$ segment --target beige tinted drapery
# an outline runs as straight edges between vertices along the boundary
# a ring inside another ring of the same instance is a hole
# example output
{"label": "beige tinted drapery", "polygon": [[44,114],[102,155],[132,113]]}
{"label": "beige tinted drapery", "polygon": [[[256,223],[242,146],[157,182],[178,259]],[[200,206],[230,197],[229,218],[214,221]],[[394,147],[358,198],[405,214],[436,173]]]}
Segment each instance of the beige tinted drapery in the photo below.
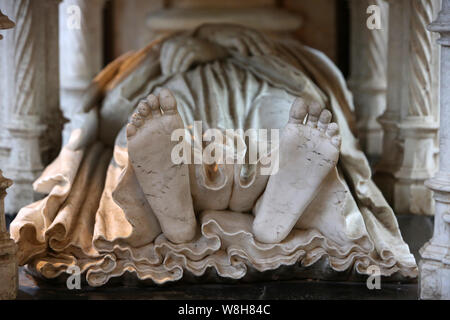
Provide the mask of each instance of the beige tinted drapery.
{"label": "beige tinted drapery", "polygon": [[[418,273],[415,261],[401,237],[394,214],[371,179],[370,167],[353,134],[352,105],[351,96],[339,71],[322,53],[295,42],[266,40],[271,50],[244,54],[231,50],[228,57],[191,67],[188,71],[176,74],[162,74],[160,66],[166,57],[160,55],[160,46],[154,46],[139,57],[140,61],[106,94],[98,115],[96,109],[79,116],[79,121],[74,123],[71,138],[58,157],[34,184],[36,191],[48,193],[47,197],[22,209],[11,226],[11,233],[19,246],[20,262],[49,278],[57,277],[75,263],[85,272],[90,285],[99,286],[127,271],[136,273],[140,279],[151,279],[157,283],[178,280],[186,270],[195,275],[201,275],[211,266],[221,277],[242,278],[250,268],[263,271],[300,262],[308,267],[326,255],[333,270],[342,271],[352,268],[363,274],[370,265],[378,265],[383,276],[398,272],[405,276],[415,277]],[[287,120],[290,104],[295,95],[317,100],[331,110],[342,134],[342,146],[338,171],[334,170],[326,180],[328,193],[319,193],[289,236],[281,244],[263,244],[256,241],[251,233],[252,214],[223,211],[204,211],[198,216],[199,230],[192,243],[173,244],[165,238],[142,192],[128,160],[124,126],[139,100],[163,87],[171,89],[177,97],[180,113],[186,125],[197,119],[212,127],[282,127]],[[267,120],[267,105],[263,98],[270,99],[279,114]],[[227,100],[227,105],[215,105],[221,95],[220,101]],[[187,36],[202,36],[200,31]]]}

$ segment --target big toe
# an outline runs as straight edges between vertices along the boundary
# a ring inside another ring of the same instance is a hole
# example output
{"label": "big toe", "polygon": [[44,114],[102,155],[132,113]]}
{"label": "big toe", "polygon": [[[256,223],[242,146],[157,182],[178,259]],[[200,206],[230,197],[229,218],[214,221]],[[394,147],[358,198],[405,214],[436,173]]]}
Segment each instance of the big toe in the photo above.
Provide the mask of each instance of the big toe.
{"label": "big toe", "polygon": [[326,135],[330,138],[332,143],[336,148],[340,148],[341,142],[341,137],[339,133],[339,128],[337,124],[335,123],[329,123],[326,129]]}
{"label": "big toe", "polygon": [[305,118],[307,114],[307,106],[305,101],[301,98],[296,98],[293,103],[290,110],[290,114],[289,121],[290,123],[303,124]]}
{"label": "big toe", "polygon": [[153,117],[157,117],[161,115],[160,106],[160,102],[158,98],[154,94],[150,94],[147,98],[146,101],[149,108]]}
{"label": "big toe", "polygon": [[175,98],[171,91],[168,89],[162,89],[159,95],[159,100],[161,105],[161,109],[166,113],[172,113],[176,112],[177,103]]}
{"label": "big toe", "polygon": [[310,103],[308,107],[308,119],[306,124],[309,126],[314,128],[317,127],[318,120],[321,113],[322,109],[321,105],[317,102],[314,101]]}
{"label": "big toe", "polygon": [[331,111],[324,109],[321,113],[319,117],[317,127],[321,132],[325,132],[326,128],[327,129],[332,117]]}

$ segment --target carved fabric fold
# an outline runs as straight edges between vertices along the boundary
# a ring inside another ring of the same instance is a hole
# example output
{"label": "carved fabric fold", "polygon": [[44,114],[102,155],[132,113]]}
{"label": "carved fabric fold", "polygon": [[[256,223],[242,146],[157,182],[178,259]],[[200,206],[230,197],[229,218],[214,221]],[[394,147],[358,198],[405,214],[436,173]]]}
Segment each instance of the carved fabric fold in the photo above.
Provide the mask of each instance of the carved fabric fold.
{"label": "carved fabric fold", "polygon": [[[311,266],[324,256],[328,257],[329,265],[335,271],[353,270],[364,275],[370,265],[378,265],[382,275],[400,274],[407,277],[417,277],[417,268],[414,258],[402,238],[393,212],[371,179],[370,167],[353,134],[352,100],[342,75],[324,54],[293,41],[278,42],[271,40],[263,45],[273,47],[255,54],[240,55],[234,51],[225,58],[193,66],[185,72],[161,75],[159,47],[152,50],[136,69],[104,98],[97,121],[86,121],[75,129],[70,144],[63,147],[59,156],[44,172],[35,184],[36,190],[48,193],[47,197],[22,209],[11,225],[11,233],[19,246],[19,261],[47,278],[59,277],[69,266],[77,264],[85,274],[90,285],[99,286],[127,272],[134,272],[140,280],[150,279],[157,283],[180,280],[186,271],[198,277],[212,267],[220,277],[240,279],[252,270],[263,271],[300,263],[305,266]],[[197,236],[191,243],[173,244],[165,238],[129,164],[124,126],[139,101],[152,92],[158,92],[163,86],[172,90],[177,99],[180,113],[186,126],[199,119],[208,128],[282,128],[287,121],[290,106],[296,95],[316,100],[331,110],[341,132],[342,144],[338,168],[330,172],[319,193],[309,206],[290,234],[282,243],[269,245],[257,242],[251,231],[253,214],[205,210],[200,215]],[[98,141],[92,142],[88,138],[96,137]],[[227,102],[218,106],[218,100]]]}

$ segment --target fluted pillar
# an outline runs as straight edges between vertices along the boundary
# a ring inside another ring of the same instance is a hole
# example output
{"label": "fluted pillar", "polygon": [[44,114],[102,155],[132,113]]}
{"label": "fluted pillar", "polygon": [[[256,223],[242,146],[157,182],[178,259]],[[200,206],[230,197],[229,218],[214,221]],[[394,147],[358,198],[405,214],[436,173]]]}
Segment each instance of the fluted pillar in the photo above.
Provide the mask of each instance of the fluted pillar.
{"label": "fluted pillar", "polygon": [[15,182],[5,203],[6,213],[16,213],[22,207],[36,200],[37,196],[32,189],[32,184],[41,172],[43,168],[42,160],[44,155],[51,153],[49,148],[54,148],[60,132],[51,129],[58,125],[57,119],[59,102],[58,62],[57,38],[58,32],[58,16],[57,12],[58,0],[43,0],[39,1],[27,0],[6,0],[2,2],[9,16],[15,21],[16,25],[7,41],[2,49],[5,53],[4,62],[9,66],[6,74],[7,94],[5,103],[7,116],[5,124],[8,134],[10,153],[4,172]]}
{"label": "fluted pillar", "polygon": [[376,168],[375,179],[397,214],[418,214],[433,215],[434,202],[430,190],[425,187],[424,181],[432,177],[437,170],[437,152],[438,114],[439,48],[435,43],[435,36],[425,28],[436,16],[440,6],[440,0],[391,0],[390,5],[390,17],[387,108],[379,120],[384,130],[383,151],[381,159]]}
{"label": "fluted pillar", "polygon": [[[81,106],[80,102],[83,93],[87,88],[91,81],[101,69],[103,65],[103,7],[106,0],[64,0],[61,4],[59,9],[60,43],[60,51],[61,105],[65,118],[71,120],[74,114],[81,112]],[[65,131],[70,134],[70,122]],[[68,138],[68,134],[64,134],[64,138]]]}
{"label": "fluted pillar", "polygon": [[[351,59],[349,87],[353,94],[357,121],[358,135],[361,146],[370,159],[375,159],[381,156],[383,131],[377,119],[384,111],[386,107],[387,69],[388,14],[389,16],[389,10],[387,2],[383,0],[350,0],[351,22]],[[368,19],[367,8],[372,5],[376,5],[380,9],[381,29],[375,29],[371,30],[365,25]]]}
{"label": "fluted pillar", "polygon": [[434,193],[435,204],[434,231],[432,239],[424,245],[420,251],[422,259],[419,264],[420,270],[420,295],[421,299],[450,299],[450,0],[443,0],[442,5],[442,9],[437,19],[429,26],[429,30],[440,33],[441,38],[437,41],[441,45],[440,88],[440,133],[439,140],[440,148],[439,163],[440,165],[439,170],[434,177],[425,183]]}

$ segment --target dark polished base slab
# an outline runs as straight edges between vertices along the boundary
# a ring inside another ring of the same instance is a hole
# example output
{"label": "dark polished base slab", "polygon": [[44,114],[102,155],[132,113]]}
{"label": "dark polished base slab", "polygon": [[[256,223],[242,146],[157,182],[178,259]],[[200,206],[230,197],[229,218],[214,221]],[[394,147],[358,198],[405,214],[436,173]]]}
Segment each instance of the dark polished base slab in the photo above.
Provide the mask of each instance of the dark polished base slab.
{"label": "dark polished base slab", "polygon": [[[218,280],[213,274],[207,274],[200,279],[192,279],[188,276],[182,281],[159,286],[144,282],[138,282],[133,275],[129,274],[120,279],[112,279],[106,286],[99,288],[92,288],[85,283],[81,283],[81,290],[68,290],[65,279],[50,281],[44,281],[33,277],[21,267],[19,280],[20,284],[18,299],[150,299],[217,299],[221,300],[236,299],[296,299],[300,300],[319,299],[418,299],[418,287],[416,279],[401,279],[397,277],[381,279],[381,289],[368,290],[366,283],[367,277],[358,276],[345,272],[339,273],[324,269],[325,259],[313,267],[307,268],[297,267],[286,267],[282,270],[253,274],[252,281],[234,281],[222,279],[220,283],[212,283]],[[409,245],[413,254],[419,259],[418,249],[432,236],[433,224],[433,219],[429,217],[408,215],[398,216],[399,225],[404,239]],[[300,273],[302,280],[293,280],[286,276],[290,271],[294,271],[290,278],[297,278]]]}
{"label": "dark polished base slab", "polygon": [[345,282],[304,280],[278,281],[255,283],[223,284],[201,284],[191,285],[185,284],[181,285],[175,284],[160,287],[132,286],[120,286],[110,285],[99,288],[83,287],[79,290],[68,290],[64,284],[54,285],[49,284],[37,286],[34,279],[21,269],[20,276],[20,287],[17,299],[39,299],[98,299],[102,300],[109,299],[145,300],[149,299],[204,300],[264,299],[273,300],[314,300],[337,299],[356,299],[360,300],[383,299],[389,299],[414,300],[418,299],[418,284],[383,283],[381,280],[381,289],[368,290],[365,282]]}

